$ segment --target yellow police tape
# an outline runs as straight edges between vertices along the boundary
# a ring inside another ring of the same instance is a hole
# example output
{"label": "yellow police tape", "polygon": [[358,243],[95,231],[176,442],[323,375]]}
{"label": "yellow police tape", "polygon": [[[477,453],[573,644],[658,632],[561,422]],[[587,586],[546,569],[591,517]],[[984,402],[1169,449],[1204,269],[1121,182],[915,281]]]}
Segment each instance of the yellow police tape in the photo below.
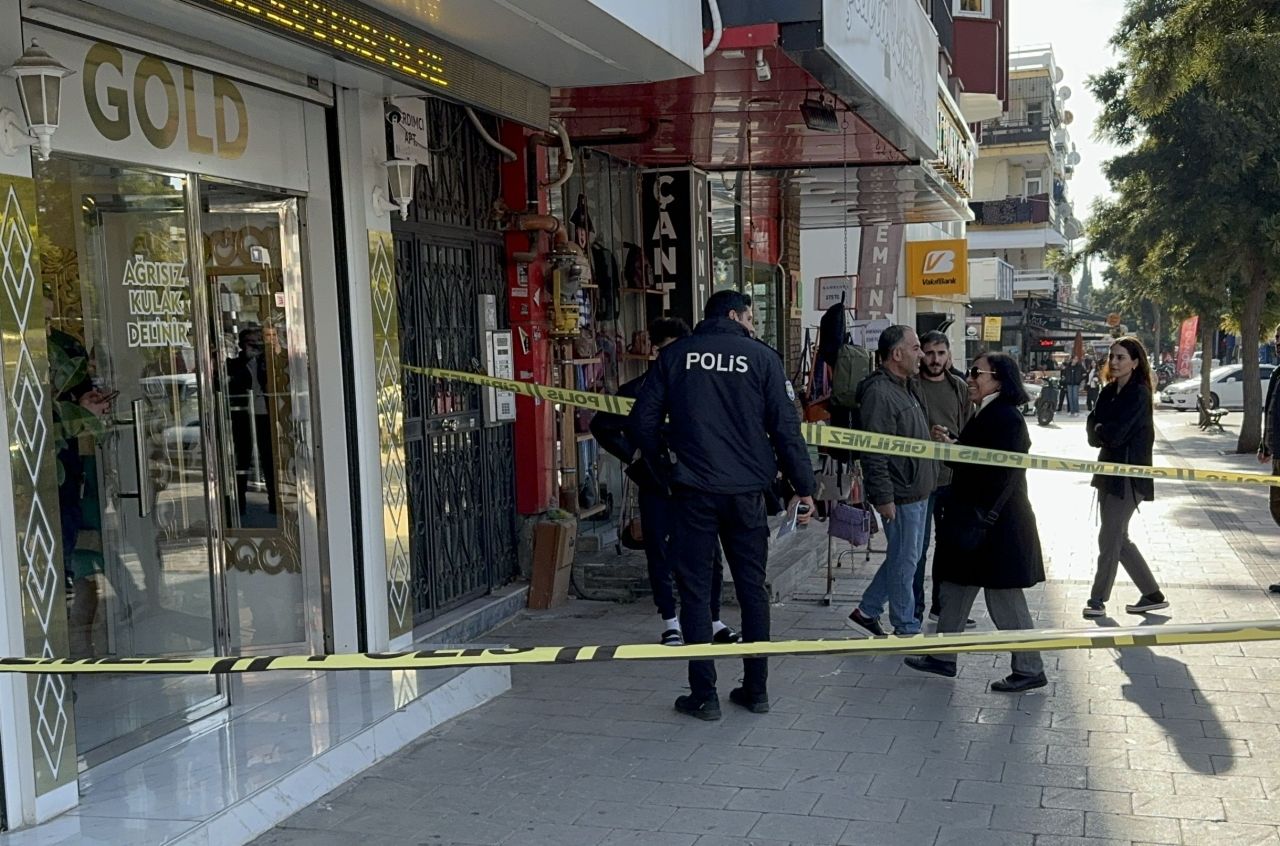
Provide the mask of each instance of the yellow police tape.
{"label": "yellow police tape", "polygon": [[718,645],[702,644],[674,647],[646,644],[588,646],[430,649],[414,652],[190,658],[102,658],[84,659],[0,658],[0,673],[51,674],[192,674],[243,673],[286,670],[411,670],[490,666],[533,665],[805,655],[866,655],[943,654],[1003,651],[1036,651],[1168,646],[1280,640],[1280,620],[1265,621],[1106,628],[932,634],[900,637],[786,641]]}
{"label": "yellow police tape", "polygon": [[[1280,487],[1280,476],[1230,471],[1148,466],[1060,458],[939,443],[933,441],[886,435],[805,422],[801,427],[804,439],[815,446],[844,448],[865,452],[1033,470],[1047,470],[1188,482],[1199,482],[1233,485],[1256,485]],[[616,414],[628,414],[634,401],[627,398],[511,380],[460,371],[404,366],[404,370],[435,378],[457,380],[517,393],[545,400]]]}

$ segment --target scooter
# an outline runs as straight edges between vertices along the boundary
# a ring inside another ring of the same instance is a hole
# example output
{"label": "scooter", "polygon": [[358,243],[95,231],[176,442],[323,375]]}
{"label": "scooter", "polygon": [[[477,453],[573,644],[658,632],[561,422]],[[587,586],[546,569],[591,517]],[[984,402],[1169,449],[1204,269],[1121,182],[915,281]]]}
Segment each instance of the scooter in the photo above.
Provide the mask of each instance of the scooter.
{"label": "scooter", "polygon": [[1051,424],[1056,413],[1059,397],[1061,380],[1055,376],[1046,379],[1036,403],[1036,416],[1039,426],[1047,426]]}
{"label": "scooter", "polygon": [[1160,364],[1156,369],[1157,383],[1157,390],[1162,391],[1176,379],[1176,371],[1174,365],[1169,363]]}

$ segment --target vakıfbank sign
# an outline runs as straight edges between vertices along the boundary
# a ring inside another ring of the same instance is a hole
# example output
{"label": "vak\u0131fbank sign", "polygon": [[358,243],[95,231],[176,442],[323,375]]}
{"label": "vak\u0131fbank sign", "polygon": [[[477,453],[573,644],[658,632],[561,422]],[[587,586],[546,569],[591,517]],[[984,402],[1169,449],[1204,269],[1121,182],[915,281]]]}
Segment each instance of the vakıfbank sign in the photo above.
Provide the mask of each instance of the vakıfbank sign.
{"label": "vak\u0131fbank sign", "polygon": [[967,240],[962,239],[907,242],[907,295],[913,297],[928,297],[961,294],[968,294]]}
{"label": "vak\u0131fbank sign", "polygon": [[50,29],[31,25],[26,31],[51,53],[77,73],[62,86],[61,124],[54,138],[55,152],[86,155],[306,191],[309,185],[305,156],[304,104],[296,99],[160,57],[134,52],[106,42],[95,42]]}
{"label": "vak\u0131fbank sign", "polygon": [[937,120],[937,58],[939,46],[936,34],[918,0],[823,0],[823,48],[896,117],[916,139],[922,152],[921,159],[930,160],[936,156]]}

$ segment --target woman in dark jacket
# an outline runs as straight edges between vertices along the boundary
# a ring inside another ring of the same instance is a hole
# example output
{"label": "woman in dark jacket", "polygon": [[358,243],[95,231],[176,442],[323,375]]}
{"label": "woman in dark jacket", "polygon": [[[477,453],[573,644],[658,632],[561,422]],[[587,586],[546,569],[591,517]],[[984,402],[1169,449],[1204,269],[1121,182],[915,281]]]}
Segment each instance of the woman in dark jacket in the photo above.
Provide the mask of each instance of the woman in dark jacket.
{"label": "woman in dark jacket", "polygon": [[[1154,437],[1153,409],[1154,379],[1146,350],[1137,338],[1125,336],[1116,340],[1111,347],[1104,376],[1106,382],[1094,411],[1087,418],[1088,444],[1100,448],[1098,461],[1151,466]],[[1101,522],[1097,568],[1090,598],[1082,612],[1085,617],[1101,617],[1106,615],[1105,603],[1109,600],[1117,572],[1117,564],[1122,565],[1142,594],[1138,602],[1125,606],[1128,613],[1142,614],[1169,607],[1167,602],[1141,553],[1127,535],[1129,523],[1140,503],[1154,499],[1154,480],[1095,475],[1091,485],[1097,489]]]}
{"label": "woman in dark jacket", "polygon": [[[952,506],[945,512],[935,551],[934,575],[941,581],[938,632],[961,632],[979,591],[983,590],[988,611],[998,630],[1020,630],[1034,627],[1023,591],[1046,580],[1035,516],[1028,499],[1024,469],[952,462],[954,472],[949,495]],[[1028,400],[1016,360],[1004,353],[988,353],[979,357],[967,373],[969,396],[979,409],[955,442],[963,446],[1028,453],[1031,442],[1020,407]],[[1040,652],[1014,652],[1009,677],[991,682],[992,691],[1017,693],[1047,685]],[[956,655],[910,656],[904,662],[913,669],[951,677],[956,675]],[[955,521],[974,523],[994,510],[998,515],[975,548],[959,548]]]}

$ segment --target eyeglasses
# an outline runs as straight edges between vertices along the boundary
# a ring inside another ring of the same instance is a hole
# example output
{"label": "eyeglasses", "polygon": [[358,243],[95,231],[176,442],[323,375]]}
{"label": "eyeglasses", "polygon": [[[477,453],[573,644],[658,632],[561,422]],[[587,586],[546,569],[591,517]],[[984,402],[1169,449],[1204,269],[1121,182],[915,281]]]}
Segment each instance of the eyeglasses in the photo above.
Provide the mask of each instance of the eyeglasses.
{"label": "eyeglasses", "polygon": [[968,377],[977,380],[981,374],[996,375],[995,371],[981,369],[976,366],[972,366],[967,372]]}

